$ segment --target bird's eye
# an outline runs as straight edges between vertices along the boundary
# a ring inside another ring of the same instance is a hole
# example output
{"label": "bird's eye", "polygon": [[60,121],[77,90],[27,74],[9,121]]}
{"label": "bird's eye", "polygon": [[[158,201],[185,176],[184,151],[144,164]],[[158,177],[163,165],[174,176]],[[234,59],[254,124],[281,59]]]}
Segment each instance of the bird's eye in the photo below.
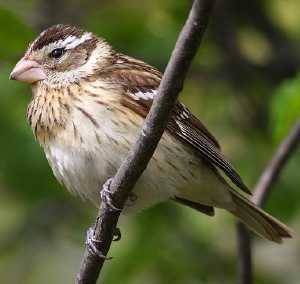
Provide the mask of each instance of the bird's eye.
{"label": "bird's eye", "polygon": [[52,50],[50,54],[48,55],[52,58],[53,58],[57,59],[61,57],[65,52],[65,49],[63,48],[58,48],[53,50]]}

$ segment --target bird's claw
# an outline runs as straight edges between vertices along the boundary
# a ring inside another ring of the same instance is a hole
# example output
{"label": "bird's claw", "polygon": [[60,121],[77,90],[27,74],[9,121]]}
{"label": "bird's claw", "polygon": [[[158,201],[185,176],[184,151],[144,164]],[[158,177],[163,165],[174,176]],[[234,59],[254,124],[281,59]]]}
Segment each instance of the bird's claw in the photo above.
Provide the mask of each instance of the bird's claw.
{"label": "bird's claw", "polygon": [[113,241],[119,241],[121,238],[121,232],[119,228],[117,227],[116,227],[114,232],[114,236]]}
{"label": "bird's claw", "polygon": [[87,249],[91,254],[100,258],[101,259],[107,260],[111,260],[112,258],[113,257],[108,257],[103,254],[96,246],[95,243],[99,243],[100,241],[96,239],[95,240],[94,233],[94,227],[93,229],[92,227],[88,229],[87,234],[86,241],[85,243],[87,247]]}
{"label": "bird's claw", "polygon": [[113,204],[112,195],[110,190],[110,186],[112,181],[112,178],[109,178],[104,184],[100,193],[101,198],[102,202],[105,202],[108,207],[113,211],[120,211],[123,210],[119,208]]}

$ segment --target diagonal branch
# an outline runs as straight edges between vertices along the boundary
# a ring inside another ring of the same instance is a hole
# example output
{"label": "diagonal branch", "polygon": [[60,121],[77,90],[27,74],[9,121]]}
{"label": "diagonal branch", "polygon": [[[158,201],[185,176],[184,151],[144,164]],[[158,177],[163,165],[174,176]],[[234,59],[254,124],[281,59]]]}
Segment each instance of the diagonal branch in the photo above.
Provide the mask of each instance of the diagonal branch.
{"label": "diagonal branch", "polygon": [[[278,179],[280,175],[282,170],[285,166],[287,162],[292,155],[296,150],[299,145],[300,141],[300,117],[286,138],[278,148],[271,160],[262,174],[260,178],[255,187],[253,196],[252,201],[260,207],[263,207],[273,188],[273,186]],[[239,284],[253,284],[252,268],[251,243],[249,232],[245,226],[238,221],[237,228],[238,247],[239,259]]]}
{"label": "diagonal branch", "polygon": [[[130,192],[145,169],[152,156],[163,133],[172,110],[176,102],[178,95],[182,89],[187,72],[199,46],[208,22],[212,9],[214,0],[195,0],[191,9],[187,20],[180,34],[160,85],[158,94],[155,99],[137,140],[126,160],[123,163],[114,177],[110,185],[110,192],[116,206],[122,208]],[[97,241],[96,248],[106,256],[110,247],[120,214],[120,211],[112,211],[106,203],[102,201],[98,214],[97,221],[95,226],[94,237]],[[77,284],[89,284],[96,283],[105,259],[91,254],[86,248],[82,261],[80,269],[76,281]]]}
{"label": "diagonal branch", "polygon": [[278,179],[281,172],[284,167],[289,159],[296,150],[300,142],[300,117],[286,138],[278,148],[275,154],[264,171],[255,187],[253,198],[253,202],[255,202],[258,206],[262,207],[265,203],[272,190],[272,187]]}

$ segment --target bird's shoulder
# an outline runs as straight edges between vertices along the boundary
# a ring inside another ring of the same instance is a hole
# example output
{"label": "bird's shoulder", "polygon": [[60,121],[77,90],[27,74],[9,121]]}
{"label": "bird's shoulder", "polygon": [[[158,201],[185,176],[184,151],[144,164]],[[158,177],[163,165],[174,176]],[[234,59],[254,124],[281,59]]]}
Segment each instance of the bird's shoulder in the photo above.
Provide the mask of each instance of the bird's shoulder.
{"label": "bird's shoulder", "polygon": [[[142,61],[120,54],[113,57],[113,60],[108,68],[99,72],[98,76],[120,87],[122,92],[121,99],[122,105],[130,109],[140,116],[145,117],[149,111],[154,99],[157,94],[162,75],[158,70]],[[169,121],[166,129],[169,133],[188,147],[192,147],[198,154],[212,165],[220,169],[239,187],[246,192],[250,193],[248,189],[237,172],[226,158],[222,154],[220,150],[220,146],[217,140],[214,136],[194,114],[183,104],[179,101],[177,101]]]}
{"label": "bird's shoulder", "polygon": [[[154,97],[157,95],[160,82],[162,77],[162,73],[154,67],[144,62],[122,54],[117,54],[114,58],[110,67],[101,73],[101,76],[121,87],[123,91],[121,101],[123,104],[144,117],[146,116],[152,104]],[[171,120],[166,129],[173,133],[175,130],[180,131],[179,125],[185,125],[185,129],[192,129],[202,135],[217,148],[221,148],[217,140],[199,119],[195,116],[192,113],[184,104],[179,101],[178,100],[175,107],[173,110]]]}

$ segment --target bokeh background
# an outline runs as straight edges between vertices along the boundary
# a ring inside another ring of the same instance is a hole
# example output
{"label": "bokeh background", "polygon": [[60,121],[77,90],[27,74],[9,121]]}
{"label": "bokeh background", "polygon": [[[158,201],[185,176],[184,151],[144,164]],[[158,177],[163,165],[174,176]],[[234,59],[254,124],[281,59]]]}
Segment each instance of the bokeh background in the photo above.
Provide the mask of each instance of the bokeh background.
{"label": "bokeh background", "polygon": [[[8,1],[0,0],[0,233],[0,282],[12,284],[59,283],[72,283],[79,264],[84,245],[85,232],[95,218],[96,210],[91,205],[69,195],[55,180],[40,147],[34,139],[25,119],[26,107],[30,99],[30,87],[8,80],[9,73],[28,45],[43,28],[56,23],[73,23],[104,37],[120,51],[145,60],[163,71],[192,1],[150,0],[94,0],[90,1],[68,0],[54,0]],[[254,0],[250,1],[228,0],[219,0],[203,43],[190,72],[181,99],[194,111],[219,139],[225,152],[250,187],[253,187],[273,152],[300,114],[300,78],[298,74],[300,62],[300,2],[296,0]],[[225,283],[236,283],[237,259],[234,219],[227,213],[218,210],[214,219],[167,202],[134,216],[123,218],[120,224],[123,237],[121,241],[114,244],[110,253],[114,258],[106,263],[102,276],[103,282],[107,284],[126,283],[164,284]],[[254,245],[255,273],[255,284],[300,284],[300,209],[300,151],[288,163],[267,204],[267,210],[290,225],[294,229],[296,237],[280,246],[255,238]]]}

